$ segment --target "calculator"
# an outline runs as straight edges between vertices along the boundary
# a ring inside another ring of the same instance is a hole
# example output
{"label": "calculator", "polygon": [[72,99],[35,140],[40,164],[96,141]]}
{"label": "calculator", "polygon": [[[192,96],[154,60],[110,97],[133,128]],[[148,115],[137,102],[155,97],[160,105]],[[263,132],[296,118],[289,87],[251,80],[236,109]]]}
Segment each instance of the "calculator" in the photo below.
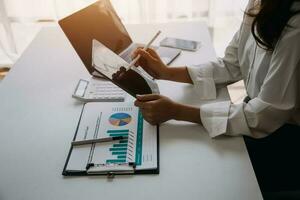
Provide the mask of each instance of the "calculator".
{"label": "calculator", "polygon": [[79,81],[72,96],[74,98],[80,101],[85,102],[124,102],[127,94],[126,92],[111,82],[103,79],[95,78],[91,78],[91,80],[89,81],[81,79]]}

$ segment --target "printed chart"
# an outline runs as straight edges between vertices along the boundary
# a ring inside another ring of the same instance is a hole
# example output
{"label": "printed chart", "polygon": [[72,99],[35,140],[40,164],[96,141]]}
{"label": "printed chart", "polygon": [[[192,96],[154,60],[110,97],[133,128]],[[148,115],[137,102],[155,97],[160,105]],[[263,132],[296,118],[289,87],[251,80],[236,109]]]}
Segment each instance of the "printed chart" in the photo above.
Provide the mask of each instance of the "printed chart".
{"label": "printed chart", "polygon": [[110,124],[112,124],[114,126],[124,126],[128,124],[132,121],[132,117],[129,114],[125,113],[116,113],[112,115],[111,115],[109,119]]}

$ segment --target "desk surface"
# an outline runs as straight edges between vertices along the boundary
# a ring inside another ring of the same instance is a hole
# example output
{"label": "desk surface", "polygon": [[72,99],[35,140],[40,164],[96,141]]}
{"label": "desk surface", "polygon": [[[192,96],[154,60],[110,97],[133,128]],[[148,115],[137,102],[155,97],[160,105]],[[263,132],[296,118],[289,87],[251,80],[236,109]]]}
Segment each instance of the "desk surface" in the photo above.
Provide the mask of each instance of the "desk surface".
{"label": "desk surface", "polygon": [[[162,125],[160,129],[160,175],[117,176],[112,182],[103,177],[63,177],[61,174],[79,117],[82,105],[70,97],[79,78],[89,78],[89,76],[80,60],[62,32],[59,28],[46,28],[41,31],[10,72],[0,85],[0,199],[26,199],[35,200],[103,198],[108,199],[187,199],[191,200],[208,199],[241,199],[245,200],[262,199],[260,191],[242,138],[221,137],[217,139],[210,139],[205,131],[201,126],[188,123],[171,121]],[[127,26],[129,31],[136,42],[146,42],[160,28],[165,35],[202,41],[202,48],[196,53],[183,53],[174,64],[198,64],[205,61],[215,59],[215,55],[206,26],[198,22],[180,24],[140,25]],[[161,92],[177,101],[197,105],[201,103],[194,94],[193,87],[189,85],[159,81]],[[227,91],[221,89],[218,101],[228,97]]]}

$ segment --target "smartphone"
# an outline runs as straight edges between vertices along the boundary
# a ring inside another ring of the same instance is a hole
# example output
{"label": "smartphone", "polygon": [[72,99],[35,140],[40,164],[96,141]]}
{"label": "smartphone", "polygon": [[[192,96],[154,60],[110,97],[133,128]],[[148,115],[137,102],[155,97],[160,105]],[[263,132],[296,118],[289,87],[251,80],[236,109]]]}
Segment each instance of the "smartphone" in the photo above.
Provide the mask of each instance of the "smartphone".
{"label": "smartphone", "polygon": [[175,48],[185,50],[192,51],[196,51],[200,48],[201,44],[201,42],[189,40],[187,40],[175,38],[166,37],[160,42],[160,46]]}

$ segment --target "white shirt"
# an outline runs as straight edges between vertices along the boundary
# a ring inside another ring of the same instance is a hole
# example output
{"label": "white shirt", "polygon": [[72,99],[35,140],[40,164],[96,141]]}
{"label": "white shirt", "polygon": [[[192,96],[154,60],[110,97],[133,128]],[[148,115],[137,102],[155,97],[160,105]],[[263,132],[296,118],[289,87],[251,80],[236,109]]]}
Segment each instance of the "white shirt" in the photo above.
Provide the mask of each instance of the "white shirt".
{"label": "white shirt", "polygon": [[[300,103],[300,15],[296,15],[288,21],[292,28],[285,28],[273,52],[269,52],[259,47],[251,33],[252,17],[245,16],[240,29],[235,35],[226,50],[225,57],[220,59],[216,62],[211,62],[197,66],[188,67],[189,74],[197,90],[202,97],[208,99],[216,98],[216,85],[229,84],[240,80],[244,81],[247,93],[251,100],[247,103],[233,104],[229,101],[218,103],[207,104],[200,107],[200,114],[203,125],[207,130],[212,138],[223,134],[235,136],[246,135],[257,138],[265,137],[279,128],[283,125],[288,122],[300,125],[300,111],[299,107]],[[253,6],[254,0],[249,0],[248,9]],[[298,4],[293,7],[300,5]]]}

